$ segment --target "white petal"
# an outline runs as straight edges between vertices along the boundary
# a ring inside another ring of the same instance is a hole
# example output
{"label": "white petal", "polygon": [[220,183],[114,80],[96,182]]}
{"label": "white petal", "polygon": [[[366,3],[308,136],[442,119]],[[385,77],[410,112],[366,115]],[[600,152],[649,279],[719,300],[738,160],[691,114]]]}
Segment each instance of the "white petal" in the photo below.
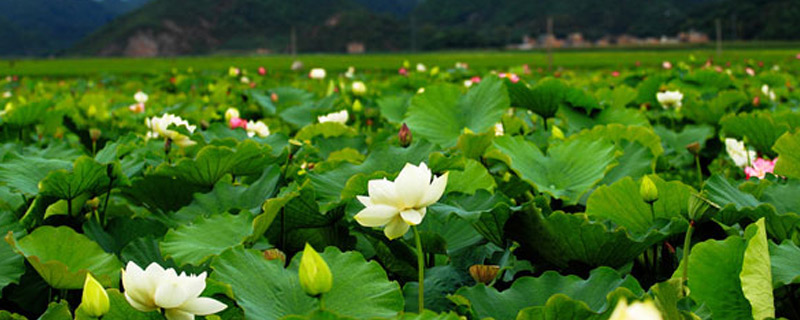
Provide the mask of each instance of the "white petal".
{"label": "white petal", "polygon": [[401,237],[407,232],[410,227],[402,218],[398,217],[387,224],[384,230],[384,234],[391,240]]}
{"label": "white petal", "polygon": [[192,314],[199,315],[207,315],[216,313],[221,311],[227,308],[227,305],[216,300],[211,298],[203,297],[199,297],[201,298],[191,299],[184,304],[179,309]]}
{"label": "white petal", "polygon": [[158,307],[154,305],[147,305],[140,302],[134,299],[129,295],[129,291],[126,290],[125,295],[125,297],[129,304],[134,308],[141,311],[146,312],[153,311],[157,309],[158,309]]}
{"label": "white petal", "polygon": [[183,275],[179,278],[179,282],[183,288],[186,292],[187,296],[191,298],[198,297],[204,291],[206,284],[206,273],[204,272],[199,275],[195,276],[187,276]]}
{"label": "white petal", "polygon": [[386,205],[379,204],[377,205],[369,206],[363,209],[354,217],[359,224],[368,227],[376,227],[385,225],[397,216],[399,210],[395,207]]}
{"label": "white petal", "polygon": [[376,180],[370,180],[368,183],[368,188],[370,200],[373,204],[382,204],[392,206],[399,206],[395,183],[392,182],[385,179],[380,179]]}
{"label": "white petal", "polygon": [[178,309],[168,309],[167,311],[166,309],[164,314],[167,320],[194,320],[195,318],[196,317],[192,314]]}
{"label": "white petal", "polygon": [[[144,308],[153,308],[153,296],[155,289],[155,281],[153,281],[148,273],[133,262],[129,262],[122,274],[122,279],[126,297],[129,301],[134,301]],[[132,306],[135,303],[131,302]]]}
{"label": "white petal", "polygon": [[372,206],[373,204],[369,197],[365,196],[357,196],[358,201],[363,205],[366,207]]}
{"label": "white petal", "polygon": [[170,309],[178,307],[185,303],[190,298],[187,293],[186,289],[177,280],[160,283],[155,292],[155,304],[165,309]]}
{"label": "white petal", "polygon": [[447,172],[442,175],[438,177],[434,178],[433,182],[430,185],[419,207],[426,207],[431,205],[437,202],[441,197],[445,191],[448,180],[449,172]]}
{"label": "white petal", "polygon": [[407,224],[412,225],[417,225],[421,223],[424,216],[424,212],[427,208],[423,208],[420,210],[410,209],[402,211],[400,214],[402,218]]}
{"label": "white petal", "polygon": [[419,167],[417,167],[411,164],[407,164],[401,171],[394,183],[397,196],[404,206],[413,208],[418,207],[426,193],[431,180],[431,172],[423,162]]}

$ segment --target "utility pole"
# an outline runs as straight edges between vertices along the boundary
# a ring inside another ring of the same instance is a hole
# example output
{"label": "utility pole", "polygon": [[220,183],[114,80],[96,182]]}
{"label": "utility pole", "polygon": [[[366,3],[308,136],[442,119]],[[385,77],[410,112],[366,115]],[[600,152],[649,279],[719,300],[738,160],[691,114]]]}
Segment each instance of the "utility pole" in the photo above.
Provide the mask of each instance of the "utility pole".
{"label": "utility pole", "polygon": [[297,47],[296,30],[295,26],[291,26],[290,43],[290,49],[291,55],[293,59],[296,59],[297,55]]}
{"label": "utility pole", "polygon": [[717,60],[721,59],[722,51],[722,23],[720,18],[715,19],[716,37],[716,50]]}
{"label": "utility pole", "polygon": [[552,71],[553,63],[552,48],[554,40],[553,29],[553,20],[552,16],[547,16],[547,32],[546,41],[545,46],[546,44],[547,53],[548,71]]}

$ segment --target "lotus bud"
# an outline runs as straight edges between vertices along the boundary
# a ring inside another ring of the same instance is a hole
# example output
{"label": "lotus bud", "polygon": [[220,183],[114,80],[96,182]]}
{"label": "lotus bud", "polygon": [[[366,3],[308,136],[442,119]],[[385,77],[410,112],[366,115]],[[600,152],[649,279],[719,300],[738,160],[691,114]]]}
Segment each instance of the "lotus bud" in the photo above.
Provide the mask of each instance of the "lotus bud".
{"label": "lotus bud", "polygon": [[688,212],[689,220],[694,221],[699,220],[703,215],[710,207],[709,203],[704,200],[698,195],[693,195],[689,197],[688,204]]}
{"label": "lotus bud", "polygon": [[698,142],[694,142],[692,143],[687,145],[686,148],[689,152],[696,156],[700,153],[701,147],[699,143]]}
{"label": "lotus bud", "polygon": [[224,117],[226,122],[230,122],[230,120],[236,118],[240,118],[240,114],[237,108],[228,108],[225,112]]}
{"label": "lotus bud", "polygon": [[264,250],[263,255],[266,260],[280,260],[285,263],[286,259],[286,257],[284,253],[280,250],[276,248]]}
{"label": "lotus bud", "polygon": [[265,75],[267,71],[265,67],[261,66],[258,69],[258,74],[262,76],[264,76]]}
{"label": "lotus bud", "polygon": [[110,303],[108,295],[106,291],[100,283],[92,277],[91,273],[87,273],[84,284],[81,303],[79,308],[88,315],[97,318],[102,316],[108,312],[110,308]]}
{"label": "lotus bud", "polygon": [[367,87],[366,86],[363,82],[359,81],[356,81],[352,83],[352,93],[358,96],[364,95],[367,91]]}
{"label": "lotus bud", "polygon": [[92,141],[93,142],[97,142],[101,135],[101,130],[100,130],[96,128],[93,128],[89,130],[89,134]]}
{"label": "lotus bud", "polygon": [[327,264],[319,254],[306,242],[299,268],[299,280],[302,287],[306,293],[312,296],[317,296],[331,290],[333,283],[332,274]]}
{"label": "lotus bud", "polygon": [[398,137],[400,142],[401,147],[408,147],[412,142],[413,137],[411,132],[405,122],[402,126],[398,133]]}
{"label": "lotus bud", "polygon": [[661,320],[663,319],[660,312],[654,303],[650,300],[643,302],[635,302],[632,304],[628,305],[627,301],[623,298],[617,304],[609,319],[610,320]]}
{"label": "lotus bud", "polygon": [[655,184],[648,176],[644,176],[641,183],[640,188],[640,194],[645,202],[652,204],[654,202],[658,200],[658,190]]}
{"label": "lotus bud", "polygon": [[363,106],[359,100],[355,100],[355,101],[352,106],[353,111],[356,112],[360,112],[363,110]]}
{"label": "lotus bud", "polygon": [[276,93],[272,92],[274,93],[271,93],[270,98],[273,103],[277,103],[279,101],[279,97]]}
{"label": "lotus bud", "polygon": [[496,277],[499,271],[499,266],[495,265],[472,265],[469,269],[469,273],[474,280],[479,283],[488,284],[493,281]]}
{"label": "lotus bud", "polygon": [[555,126],[553,126],[551,134],[552,137],[556,139],[563,140],[565,139],[565,136],[563,132],[559,127]]}
{"label": "lotus bud", "polygon": [[99,198],[96,197],[86,201],[85,205],[92,209],[93,210],[97,210],[99,207],[100,202]]}

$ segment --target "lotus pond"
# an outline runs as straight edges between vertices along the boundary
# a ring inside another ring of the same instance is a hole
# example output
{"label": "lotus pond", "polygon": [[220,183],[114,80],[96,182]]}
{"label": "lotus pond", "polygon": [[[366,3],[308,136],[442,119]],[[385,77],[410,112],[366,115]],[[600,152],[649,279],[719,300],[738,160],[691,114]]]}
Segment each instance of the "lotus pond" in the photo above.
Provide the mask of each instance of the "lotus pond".
{"label": "lotus pond", "polygon": [[231,67],[226,73],[196,68],[140,76],[9,76],[0,82],[0,234],[0,319],[459,319],[800,319],[800,60],[788,55],[775,64],[749,60],[730,63],[688,60],[616,69],[545,71],[539,67],[513,66],[499,71],[466,65],[398,65],[395,70],[276,70]]}

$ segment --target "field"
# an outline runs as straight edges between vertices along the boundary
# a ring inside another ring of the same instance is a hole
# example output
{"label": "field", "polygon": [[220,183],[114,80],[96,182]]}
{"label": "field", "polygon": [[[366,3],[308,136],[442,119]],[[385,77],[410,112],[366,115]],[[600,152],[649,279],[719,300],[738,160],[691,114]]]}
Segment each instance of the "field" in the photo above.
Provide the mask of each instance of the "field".
{"label": "field", "polygon": [[0,309],[0,319],[312,319],[649,319],[800,319],[800,57],[793,47],[756,48],[744,46],[726,49],[720,58],[709,48],[556,51],[551,72],[543,52],[464,52],[349,56],[341,55],[300,55],[304,68],[292,71],[289,56],[132,59],[9,60],[0,65],[0,161]]}

